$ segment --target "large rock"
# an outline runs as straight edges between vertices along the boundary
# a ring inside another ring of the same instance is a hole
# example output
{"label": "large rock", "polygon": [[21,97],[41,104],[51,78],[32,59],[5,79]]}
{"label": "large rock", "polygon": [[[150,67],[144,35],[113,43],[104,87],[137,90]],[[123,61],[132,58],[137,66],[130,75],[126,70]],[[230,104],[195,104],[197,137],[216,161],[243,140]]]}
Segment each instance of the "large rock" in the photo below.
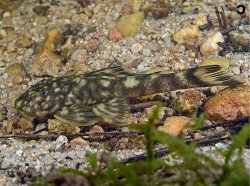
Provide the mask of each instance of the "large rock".
{"label": "large rock", "polygon": [[222,122],[230,120],[234,120],[240,117],[243,117],[250,116],[250,86],[247,86],[244,85],[233,88],[228,88],[223,90],[217,94],[206,101],[204,105],[204,110],[208,119],[212,121],[218,122]]}

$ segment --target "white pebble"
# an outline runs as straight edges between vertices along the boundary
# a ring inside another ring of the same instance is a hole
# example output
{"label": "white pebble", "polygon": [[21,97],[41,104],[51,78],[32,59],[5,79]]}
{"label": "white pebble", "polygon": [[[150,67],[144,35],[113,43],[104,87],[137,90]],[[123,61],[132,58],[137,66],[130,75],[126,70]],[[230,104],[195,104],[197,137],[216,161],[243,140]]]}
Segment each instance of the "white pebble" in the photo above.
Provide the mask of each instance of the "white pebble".
{"label": "white pebble", "polygon": [[229,146],[227,144],[219,142],[220,143],[216,143],[215,146],[217,149],[225,149]]}
{"label": "white pebble", "polygon": [[143,64],[141,64],[137,66],[137,69],[140,71],[144,71],[145,68]]}
{"label": "white pebble", "polygon": [[133,53],[137,53],[141,51],[142,51],[143,47],[140,43],[136,43],[132,45],[131,50]]}
{"label": "white pebble", "polygon": [[233,66],[232,71],[235,75],[239,75],[240,73],[240,71],[239,67],[234,67]]}
{"label": "white pebble", "polygon": [[67,137],[66,137],[62,135],[61,135],[56,139],[55,143],[56,143],[55,149],[59,149],[60,148],[64,145],[67,145],[68,144],[68,140]]}

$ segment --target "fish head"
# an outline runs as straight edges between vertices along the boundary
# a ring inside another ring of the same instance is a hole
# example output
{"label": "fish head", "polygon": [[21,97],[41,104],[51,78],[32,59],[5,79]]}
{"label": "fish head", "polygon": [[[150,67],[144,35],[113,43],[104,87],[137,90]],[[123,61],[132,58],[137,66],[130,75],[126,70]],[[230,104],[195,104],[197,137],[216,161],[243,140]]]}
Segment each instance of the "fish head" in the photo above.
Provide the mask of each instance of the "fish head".
{"label": "fish head", "polygon": [[54,78],[50,78],[52,79],[45,79],[32,86],[25,92],[18,97],[15,102],[15,106],[22,116],[32,121],[32,120],[36,119],[39,121],[45,121],[61,108],[65,98],[66,92],[68,88],[68,84],[64,86],[64,83]]}

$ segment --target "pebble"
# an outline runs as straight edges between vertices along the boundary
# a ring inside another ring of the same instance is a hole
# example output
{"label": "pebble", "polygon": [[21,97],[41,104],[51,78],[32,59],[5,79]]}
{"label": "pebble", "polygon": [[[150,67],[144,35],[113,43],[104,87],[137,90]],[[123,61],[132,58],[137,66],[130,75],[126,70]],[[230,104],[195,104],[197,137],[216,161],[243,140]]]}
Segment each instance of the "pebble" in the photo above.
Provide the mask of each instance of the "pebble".
{"label": "pebble", "polygon": [[193,39],[199,39],[197,38],[201,37],[201,31],[200,33],[198,26],[196,25],[192,25],[194,26],[190,26],[183,28],[177,32],[173,33],[172,36],[173,41],[179,43],[177,42],[182,42],[186,40]]}
{"label": "pebble", "polygon": [[[30,15],[30,11],[34,7],[32,1],[21,1],[24,3],[18,9],[22,14],[14,18],[12,10],[6,14],[2,13],[7,17],[0,22],[0,37],[1,42],[0,51],[0,58],[1,74],[5,67],[9,66],[14,63],[23,63],[30,75],[29,69],[37,47],[43,44],[42,40],[47,36],[45,30],[50,29],[53,24],[62,21],[65,23],[70,24],[70,26],[77,25],[81,31],[71,35],[74,38],[72,43],[74,50],[80,50],[77,55],[71,55],[71,59],[67,61],[67,65],[72,65],[76,63],[90,64],[91,69],[98,69],[107,67],[108,63],[115,58],[120,61],[126,66],[136,59],[141,59],[133,68],[143,71],[147,68],[151,68],[156,65],[155,61],[161,61],[166,69],[172,69],[174,65],[171,60],[174,57],[178,64],[181,59],[185,61],[182,67],[178,66],[178,68],[185,69],[200,63],[201,59],[199,52],[200,42],[194,38],[196,44],[187,49],[187,47],[181,52],[177,52],[174,54],[168,49],[175,45],[171,40],[171,34],[178,30],[183,26],[182,21],[187,22],[192,24],[192,20],[198,16],[193,14],[179,15],[173,10],[167,19],[157,20],[147,17],[140,26],[138,34],[133,37],[124,37],[117,42],[110,42],[108,37],[109,31],[114,25],[114,21],[121,15],[122,4],[116,2],[112,8],[102,6],[106,3],[91,3],[90,8],[94,10],[90,18],[86,15],[81,7],[69,1],[63,0],[59,2],[66,6],[50,6],[53,10],[48,12],[47,22],[45,25],[34,23],[36,17],[34,13]],[[100,153],[101,149],[83,145],[79,148],[59,148],[57,153],[55,149],[55,142],[40,140],[30,149],[24,150],[27,145],[23,140],[8,139],[3,141],[5,143],[0,145],[2,163],[1,167],[18,166],[20,171],[24,171],[29,167],[37,167],[39,173],[44,174],[50,172],[52,168],[57,168],[64,165],[70,168],[75,168],[77,163],[82,162],[80,169],[86,167],[85,160],[85,154],[88,152],[96,152]],[[0,101],[6,103],[10,97],[23,91],[33,84],[41,79],[31,75],[32,80],[28,79],[25,83],[17,86],[7,87],[9,79],[7,75],[0,75],[0,81],[1,97]],[[83,46],[84,42],[89,40],[96,37],[103,47],[92,55]],[[133,150],[129,149],[119,151],[116,149],[111,152],[112,156],[117,157],[118,159],[131,157],[131,156],[140,152],[137,148]],[[28,44],[28,48],[17,48],[15,44],[16,39],[21,36],[25,36],[29,32],[32,37],[30,38],[32,45]],[[144,47],[139,52],[135,53],[131,52],[131,47],[135,43],[139,43]],[[196,53],[195,59],[195,63],[187,61],[188,49]],[[247,53],[239,53],[243,60],[243,64],[246,64],[249,60]],[[245,68],[240,71],[246,77],[250,77],[249,68]],[[151,51],[150,56],[143,55],[143,49],[148,47]],[[153,49],[157,42],[161,45],[163,51],[157,51]],[[1,127],[6,127],[9,120],[5,119],[0,123]],[[0,185],[7,182],[1,173]],[[17,156],[16,152],[22,150],[26,156]],[[86,32],[91,26],[97,29],[91,33]],[[66,73],[64,65],[59,73],[63,74]],[[249,161],[249,153],[245,156],[247,165]],[[6,25],[14,25],[9,32]],[[210,6],[208,10],[204,10],[204,14],[208,15],[207,12],[213,6]],[[215,24],[215,27],[208,30],[210,32],[217,29]],[[231,61],[232,67],[237,62]],[[202,2],[202,6],[206,6],[206,2]],[[211,14],[213,20],[215,15],[209,11]],[[65,159],[66,155],[73,159]],[[51,74],[58,75],[54,70]],[[68,16],[61,16],[67,12]],[[45,72],[44,76],[51,75]],[[244,22],[240,29],[243,30]],[[9,104],[4,104],[9,109]],[[208,31],[202,31],[203,35]],[[12,183],[11,185],[17,185],[17,183]],[[60,53],[60,46],[57,45]],[[166,55],[162,54],[166,50]],[[39,67],[43,67],[40,62]],[[60,11],[54,11],[58,8]],[[209,149],[215,149],[214,146]],[[173,20],[173,24],[169,22]],[[50,68],[54,66],[48,65]],[[226,55],[232,55],[231,53]]]}
{"label": "pebble", "polygon": [[140,71],[144,71],[145,69],[144,65],[142,64],[141,64],[137,66],[137,70]]}
{"label": "pebble", "polygon": [[116,21],[116,27],[120,33],[121,33],[125,36],[133,36],[137,34],[138,33],[142,23],[144,19],[144,13],[140,11],[138,11],[131,14],[125,15],[120,18]]}
{"label": "pebble", "polygon": [[134,54],[139,52],[143,50],[143,47],[140,43],[136,43],[131,46],[131,50]]}
{"label": "pebble", "polygon": [[200,91],[196,90],[189,90],[187,91],[178,93],[176,97],[173,99],[172,106],[174,110],[180,114],[190,114],[196,111],[201,104],[202,95]]}
{"label": "pebble", "polygon": [[119,41],[122,37],[122,35],[116,28],[112,28],[109,33],[109,40],[115,42]]}
{"label": "pebble", "polygon": [[217,149],[226,149],[228,146],[229,145],[224,143],[218,142],[220,143],[216,143],[215,146]]}
{"label": "pebble", "polygon": [[72,149],[73,148],[84,146],[89,145],[89,142],[79,137],[75,138],[70,141],[70,145]]}
{"label": "pebble", "polygon": [[200,148],[203,150],[201,151],[206,152],[211,151],[211,146],[205,146]]}
{"label": "pebble", "polygon": [[216,130],[219,132],[223,132],[225,129],[222,127],[216,127]]}
{"label": "pebble", "polygon": [[142,51],[142,53],[143,55],[148,57],[149,56],[151,55],[151,50],[147,48],[144,48]]}
{"label": "pebble", "polygon": [[200,51],[202,55],[206,57],[211,56],[217,56],[220,50],[221,52],[222,48],[217,44],[220,43],[224,43],[225,41],[223,35],[219,32],[217,32],[212,35],[208,37],[207,38],[200,47]]}
{"label": "pebble", "polygon": [[90,52],[95,52],[98,48],[98,43],[97,39],[90,39],[84,46],[87,51]]}
{"label": "pebble", "polygon": [[232,71],[235,75],[239,75],[240,73],[240,68],[238,67],[232,67]]}
{"label": "pebble", "polygon": [[186,127],[189,125],[190,125],[190,119],[186,117],[182,116],[172,116],[167,118],[165,122],[164,120],[164,125],[159,127],[158,126],[158,131],[159,130],[171,135],[176,136],[182,132],[186,133],[187,131]]}
{"label": "pebble", "polygon": [[61,148],[62,146],[66,146],[68,144],[68,140],[66,136],[61,135],[56,139],[55,144],[55,149],[57,150]]}

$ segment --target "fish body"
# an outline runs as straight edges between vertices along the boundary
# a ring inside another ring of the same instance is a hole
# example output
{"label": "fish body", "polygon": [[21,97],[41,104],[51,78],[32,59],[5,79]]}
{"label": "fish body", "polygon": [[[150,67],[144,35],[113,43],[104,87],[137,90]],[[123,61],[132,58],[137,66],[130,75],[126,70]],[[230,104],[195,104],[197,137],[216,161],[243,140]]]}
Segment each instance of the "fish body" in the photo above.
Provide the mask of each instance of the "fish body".
{"label": "fish body", "polygon": [[243,83],[239,78],[231,76],[221,70],[220,65],[210,65],[191,69],[181,72],[168,74],[164,71],[148,74],[136,74],[127,71],[118,66],[87,73],[61,77],[56,77],[45,79],[32,86],[15,101],[15,105],[22,115],[30,120],[37,119],[42,122],[49,118],[54,117],[64,122],[77,124],[81,126],[87,126],[95,124],[100,120],[113,125],[126,125],[129,114],[129,105],[128,98],[143,96],[158,93],[168,92],[174,90],[184,89],[198,87],[205,87],[217,85],[235,85]]}

